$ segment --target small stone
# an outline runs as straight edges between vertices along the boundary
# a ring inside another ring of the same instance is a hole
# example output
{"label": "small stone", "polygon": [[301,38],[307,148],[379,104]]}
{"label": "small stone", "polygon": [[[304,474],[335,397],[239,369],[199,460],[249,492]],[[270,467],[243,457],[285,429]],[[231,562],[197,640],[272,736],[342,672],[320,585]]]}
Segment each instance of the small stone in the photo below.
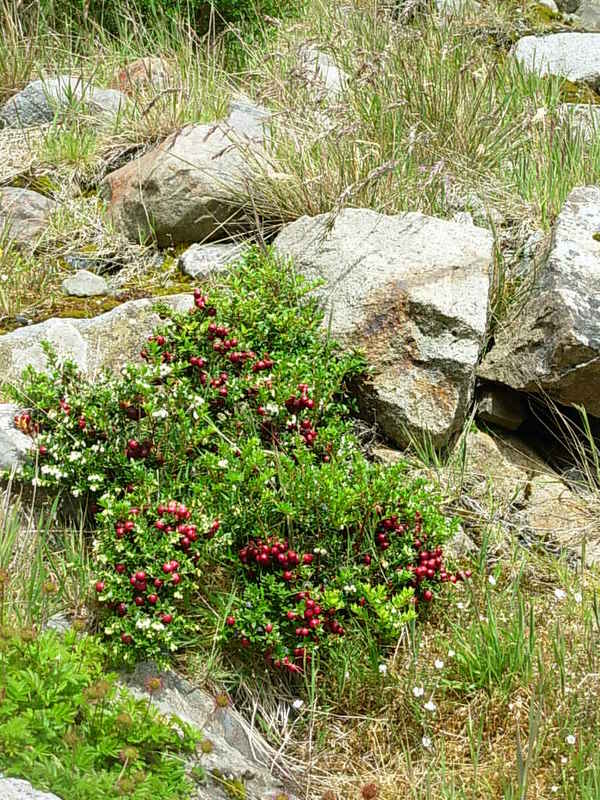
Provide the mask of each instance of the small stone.
{"label": "small stone", "polygon": [[542,7],[554,14],[559,14],[559,9],[555,1],[556,0],[537,0],[537,5]]}
{"label": "small stone", "polygon": [[57,207],[56,203],[45,196],[31,190],[15,187],[0,188],[0,232],[6,229],[8,233],[8,239],[20,247],[32,247],[46,229],[50,215]]}
{"label": "small stone", "polygon": [[323,86],[328,94],[335,97],[344,91],[348,84],[348,75],[336,63],[332,58],[313,46],[305,45],[300,48],[299,57],[301,68],[307,79]]}
{"label": "small stone", "polygon": [[0,404],[0,472],[18,469],[24,462],[32,447],[32,439],[14,426],[14,417],[22,410],[13,404]]}
{"label": "small stone", "polygon": [[171,81],[171,69],[169,64],[164,58],[152,56],[137,59],[119,70],[114,77],[112,83],[113,87],[130,96],[134,96],[141,91],[153,90],[158,93],[167,89]]}
{"label": "small stone", "polygon": [[67,295],[79,297],[89,297],[107,294],[109,288],[107,282],[101,277],[93,273],[86,270],[79,270],[72,276],[65,279],[62,283],[62,289]]}
{"label": "small stone", "polygon": [[585,141],[592,141],[600,136],[600,107],[590,104],[564,103],[559,106],[557,110],[559,121],[569,124],[580,132]]}
{"label": "small stone", "polygon": [[238,259],[244,250],[244,245],[232,243],[219,243],[217,244],[194,244],[182,253],[179,259],[179,266],[185,274],[199,281],[203,281],[214,275],[225,272],[230,264]]}
{"label": "small stone", "polygon": [[126,96],[116,90],[96,88],[80,77],[68,75],[61,75],[56,78],[34,81],[8,100],[0,110],[0,126],[23,127],[48,123],[53,121],[55,117],[61,110],[74,104],[80,105],[82,113],[89,113],[111,121],[129,104]]}
{"label": "small stone", "polygon": [[481,388],[478,394],[477,415],[483,421],[511,431],[517,430],[525,420],[526,412],[524,400],[520,394],[500,385],[496,387],[487,386]]}

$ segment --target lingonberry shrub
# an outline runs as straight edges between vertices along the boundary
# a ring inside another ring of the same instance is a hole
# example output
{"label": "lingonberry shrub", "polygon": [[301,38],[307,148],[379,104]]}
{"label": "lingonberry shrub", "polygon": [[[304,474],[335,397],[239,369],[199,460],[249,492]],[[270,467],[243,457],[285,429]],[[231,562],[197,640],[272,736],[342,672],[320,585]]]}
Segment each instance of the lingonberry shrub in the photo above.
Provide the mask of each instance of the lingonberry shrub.
{"label": "lingonberry shrub", "polygon": [[222,285],[208,294],[196,288],[186,314],[161,306],[162,323],[141,347],[140,363],[128,365],[118,377],[107,373],[91,384],[71,362],[61,363],[48,347],[48,372],[27,371],[14,396],[27,409],[16,423],[35,440],[34,454],[22,471],[22,477],[43,486],[56,486],[86,500],[94,519],[95,594],[104,631],[116,654],[130,662],[142,656],[164,661],[170,652],[204,636],[216,621],[221,641],[236,649],[258,651],[273,667],[301,673],[317,652],[323,654],[364,625],[381,641],[396,637],[404,625],[439,592],[440,584],[464,579],[463,573],[451,573],[443,561],[443,546],[454,526],[440,511],[440,500],[430,485],[408,481],[404,466],[384,467],[367,460],[353,431],[353,403],[345,387],[365,367],[357,354],[343,354],[322,331],[322,314],[304,282],[271,254],[249,251]]}

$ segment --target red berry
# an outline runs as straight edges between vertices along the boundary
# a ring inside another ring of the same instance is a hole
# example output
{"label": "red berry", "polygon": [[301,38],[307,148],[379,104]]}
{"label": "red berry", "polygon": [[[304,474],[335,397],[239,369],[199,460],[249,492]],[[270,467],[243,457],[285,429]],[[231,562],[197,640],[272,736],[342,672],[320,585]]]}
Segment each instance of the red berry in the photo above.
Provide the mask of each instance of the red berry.
{"label": "red berry", "polygon": [[138,595],[138,596],[135,597],[134,602],[137,606],[142,606],[144,603],[144,598]]}
{"label": "red berry", "polygon": [[146,579],[146,573],[143,571],[137,571],[135,575],[136,580],[141,581],[145,581]]}
{"label": "red berry", "polygon": [[117,563],[115,566],[115,571],[119,574],[123,574],[125,571],[125,565],[121,563]]}
{"label": "red berry", "polygon": [[179,584],[181,580],[181,576],[177,573],[173,573],[171,579],[171,580],[174,585],[178,585]]}
{"label": "red berry", "polygon": [[235,624],[235,618],[232,616],[228,616],[226,619],[226,625],[230,627],[233,627]]}
{"label": "red berry", "polygon": [[266,633],[270,634],[273,630],[273,625],[270,623],[268,623],[265,627],[265,629]]}
{"label": "red berry", "polygon": [[423,598],[426,602],[430,602],[433,598],[433,592],[430,590],[425,590],[423,593]]}
{"label": "red berry", "polygon": [[155,594],[151,594],[147,597],[148,601],[151,605],[155,605],[158,601],[158,596]]}
{"label": "red berry", "polygon": [[97,581],[95,584],[95,589],[97,593],[100,593],[104,591],[105,585],[103,581]]}
{"label": "red berry", "polygon": [[162,614],[160,618],[161,618],[161,621],[165,624],[169,624],[171,623],[173,619],[173,615],[169,614]]}
{"label": "red berry", "polygon": [[305,565],[309,565],[313,562],[314,558],[314,556],[312,553],[308,553],[303,555],[303,562]]}
{"label": "red berry", "polygon": [[123,644],[127,645],[131,645],[133,641],[131,635],[124,633],[122,634],[121,635],[121,640]]}

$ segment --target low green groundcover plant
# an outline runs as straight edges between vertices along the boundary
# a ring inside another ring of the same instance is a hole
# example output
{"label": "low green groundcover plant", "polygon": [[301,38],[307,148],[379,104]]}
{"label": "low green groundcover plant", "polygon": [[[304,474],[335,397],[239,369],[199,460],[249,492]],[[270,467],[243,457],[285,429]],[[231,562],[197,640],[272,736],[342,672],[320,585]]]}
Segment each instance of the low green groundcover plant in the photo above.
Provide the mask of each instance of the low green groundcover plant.
{"label": "low green groundcover plant", "polygon": [[32,630],[14,632],[3,628],[0,632],[0,773],[26,779],[36,787],[50,791],[70,800],[110,800],[122,796],[144,800],[172,800],[190,797],[192,786],[185,773],[185,760],[196,751],[199,735],[189,726],[176,718],[166,719],[159,716],[148,700],[135,698],[115,685],[114,677],[103,674],[106,652],[95,638],[70,631],[63,638],[51,631],[37,635]]}
{"label": "low green groundcover plant", "polygon": [[127,366],[119,377],[107,374],[92,384],[81,376],[72,362],[60,363],[48,348],[49,372],[27,371],[13,397],[31,409],[16,420],[19,427],[35,437],[35,453],[21,475],[37,485],[63,488],[73,496],[89,498],[96,523],[93,550],[97,573],[95,589],[103,629],[113,651],[127,661],[150,657],[160,661],[189,642],[215,634],[236,649],[258,651],[272,666],[300,674],[317,652],[321,658],[360,628],[381,643],[395,639],[405,624],[416,616],[418,604],[432,602],[440,583],[462,580],[464,573],[452,574],[444,567],[442,548],[455,526],[440,513],[440,499],[428,483],[408,481],[403,464],[387,467],[367,461],[354,433],[353,408],[346,384],[365,368],[359,356],[345,354],[322,332],[322,315],[306,284],[271,254],[252,249],[210,297],[195,289],[189,313],[161,308],[163,322],[143,346],[141,364]]}

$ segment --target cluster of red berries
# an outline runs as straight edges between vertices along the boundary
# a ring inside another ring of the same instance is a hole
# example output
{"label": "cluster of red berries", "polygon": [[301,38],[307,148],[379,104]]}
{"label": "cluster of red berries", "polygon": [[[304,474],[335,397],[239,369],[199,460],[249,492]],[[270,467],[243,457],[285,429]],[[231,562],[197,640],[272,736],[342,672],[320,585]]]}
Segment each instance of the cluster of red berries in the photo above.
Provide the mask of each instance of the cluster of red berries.
{"label": "cluster of red berries", "polygon": [[377,546],[384,551],[390,547],[390,540],[389,538],[392,533],[396,533],[401,535],[405,533],[407,528],[404,524],[398,522],[398,515],[393,515],[380,521],[376,535]]}
{"label": "cluster of red berries", "polygon": [[144,460],[149,456],[152,449],[152,444],[148,439],[143,442],[139,442],[134,439],[128,440],[125,452],[126,457],[131,460]]}
{"label": "cluster of red berries", "polygon": [[[156,343],[160,348],[164,348],[167,343],[166,338],[162,335],[155,336],[148,336],[148,343]],[[172,363],[176,357],[170,350],[164,350],[161,354],[161,360],[165,363]],[[140,353],[140,357],[144,360],[149,360],[149,352],[144,348]]]}
{"label": "cluster of red berries", "polygon": [[195,288],[193,293],[194,297],[194,308],[189,310],[191,314],[197,309],[202,311],[209,316],[216,316],[216,308],[212,306],[207,306],[207,300],[206,296],[204,296],[199,288]]}
{"label": "cluster of red berries", "polygon": [[314,407],[314,400],[308,396],[308,386],[309,385],[302,383],[297,386],[300,393],[298,396],[291,395],[285,402],[285,405],[288,411],[293,412],[297,412],[306,409],[311,411]]}
{"label": "cluster of red berries", "polygon": [[314,556],[311,552],[301,556],[293,550],[290,549],[287,541],[280,541],[271,538],[264,542],[260,539],[252,540],[237,552],[243,565],[255,564],[263,568],[274,568],[283,570],[282,575],[283,580],[287,582],[294,581],[295,575],[292,570],[300,564],[309,565],[313,562]]}
{"label": "cluster of red berries", "polygon": [[132,401],[124,400],[119,403],[120,407],[124,412],[127,417],[133,421],[138,421],[146,416],[146,412],[141,405],[132,403]]}
{"label": "cluster of red berries", "polygon": [[275,361],[268,356],[268,354],[265,354],[262,359],[260,359],[252,365],[252,372],[256,373],[261,371],[270,370],[274,367]]}
{"label": "cluster of red berries", "polygon": [[23,412],[14,417],[14,426],[23,433],[32,436],[36,435],[39,431],[39,425],[32,420],[31,415],[27,412]]}

